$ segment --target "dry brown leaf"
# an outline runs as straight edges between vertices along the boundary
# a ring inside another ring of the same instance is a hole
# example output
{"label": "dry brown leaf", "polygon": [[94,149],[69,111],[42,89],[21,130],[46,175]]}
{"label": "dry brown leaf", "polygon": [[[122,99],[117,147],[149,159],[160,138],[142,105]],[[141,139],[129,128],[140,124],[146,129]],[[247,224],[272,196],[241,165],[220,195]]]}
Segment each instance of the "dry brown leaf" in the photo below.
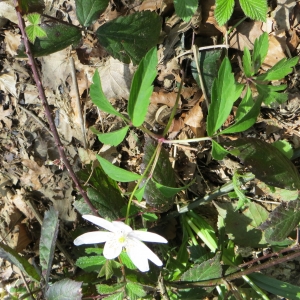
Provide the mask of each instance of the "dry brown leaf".
{"label": "dry brown leaf", "polygon": [[16,190],[18,194],[10,196],[10,199],[12,202],[27,218],[32,219],[34,218],[32,211],[27,205],[24,198],[25,192],[24,188]]}
{"label": "dry brown leaf", "polygon": [[[153,104],[162,104],[166,105],[170,107],[173,107],[175,104],[177,96],[177,93],[173,92],[170,92],[168,93],[160,91],[161,92],[153,92],[150,98],[150,103]],[[178,107],[179,106],[180,108],[181,104],[181,99],[179,99]]]}
{"label": "dry brown leaf", "polygon": [[31,236],[30,236],[25,223],[21,223],[18,225],[19,229],[17,243],[15,251],[19,253],[21,252],[26,248],[28,244],[32,242]]}
{"label": "dry brown leaf", "polygon": [[131,87],[131,82],[135,68],[132,64],[125,64],[111,57],[105,62],[105,64],[99,67],[98,70],[100,75],[102,86],[103,91],[105,95],[108,99],[112,98],[116,98],[118,99],[123,98],[127,99],[129,95],[130,85]]}
{"label": "dry brown leaf", "polygon": [[278,30],[279,29],[288,30],[290,29],[290,15],[292,12],[292,11],[296,4],[296,1],[294,0],[277,0],[277,6],[273,13],[275,21],[276,21]]}
{"label": "dry brown leaf", "polygon": [[[6,30],[4,31],[5,37],[5,41],[4,39],[5,46],[5,50],[13,57],[17,55],[17,50],[21,42],[21,36],[20,34],[16,34],[11,31]],[[1,2],[0,4],[1,6]]]}
{"label": "dry brown leaf", "polygon": [[14,2],[13,0],[9,0],[7,1],[0,1],[0,17],[3,17],[10,20],[12,22],[18,24],[18,20],[15,7]]}
{"label": "dry brown leaf", "polygon": [[9,72],[0,74],[0,89],[11,94],[12,95],[16,98],[18,98],[18,93],[16,87],[16,78],[14,73],[12,70]]}

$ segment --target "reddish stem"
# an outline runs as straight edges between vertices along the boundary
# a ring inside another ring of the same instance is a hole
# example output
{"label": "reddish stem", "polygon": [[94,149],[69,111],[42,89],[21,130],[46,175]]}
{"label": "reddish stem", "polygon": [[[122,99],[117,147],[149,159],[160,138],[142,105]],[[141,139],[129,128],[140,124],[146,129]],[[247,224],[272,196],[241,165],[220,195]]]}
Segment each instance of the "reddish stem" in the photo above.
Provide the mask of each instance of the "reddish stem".
{"label": "reddish stem", "polygon": [[54,139],[56,145],[60,156],[74,183],[76,187],[82,196],[84,200],[88,205],[94,214],[95,215],[99,216],[98,212],[93,206],[87,195],[80,184],[78,179],[71,166],[69,161],[66,156],[64,149],[59,136],[53,119],[51,113],[49,105],[46,98],[43,86],[41,82],[39,74],[37,68],[30,46],[25,30],[25,24],[21,14],[17,7],[18,5],[17,0],[14,1],[16,7],[16,11],[18,19],[19,27],[21,31],[27,56],[28,56],[29,64],[33,73],[34,79],[39,93],[39,97],[43,105],[45,114],[47,118],[51,132],[52,132]]}

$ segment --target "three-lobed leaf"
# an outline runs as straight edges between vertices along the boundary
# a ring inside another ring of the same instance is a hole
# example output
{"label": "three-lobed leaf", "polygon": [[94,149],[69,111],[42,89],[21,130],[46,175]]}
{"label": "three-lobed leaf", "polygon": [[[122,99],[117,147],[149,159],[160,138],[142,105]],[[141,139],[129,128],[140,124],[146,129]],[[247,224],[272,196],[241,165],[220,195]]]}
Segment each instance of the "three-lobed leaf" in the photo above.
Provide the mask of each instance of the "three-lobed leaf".
{"label": "three-lobed leaf", "polygon": [[79,22],[82,26],[86,27],[90,26],[93,22],[97,20],[101,13],[105,11],[106,7],[108,6],[109,0],[77,0],[75,1],[76,7],[76,14]]}
{"label": "three-lobed leaf", "polygon": [[218,77],[214,81],[212,89],[212,95],[211,104],[209,108],[207,122],[207,132],[209,136],[213,136],[216,131],[221,127],[226,120],[229,115],[232,108],[233,104],[237,99],[240,95],[242,91],[243,85],[237,84],[235,81],[234,76],[232,72],[231,65],[229,60],[226,56],[222,63],[218,73]]}
{"label": "three-lobed leaf", "polygon": [[150,101],[150,97],[153,91],[153,82],[157,74],[156,67],[158,62],[157,59],[157,54],[156,47],[151,49],[141,61],[136,72],[135,72],[132,83],[130,93],[128,104],[128,113],[132,121],[132,124],[137,127],[141,125],[144,121],[148,108]]}

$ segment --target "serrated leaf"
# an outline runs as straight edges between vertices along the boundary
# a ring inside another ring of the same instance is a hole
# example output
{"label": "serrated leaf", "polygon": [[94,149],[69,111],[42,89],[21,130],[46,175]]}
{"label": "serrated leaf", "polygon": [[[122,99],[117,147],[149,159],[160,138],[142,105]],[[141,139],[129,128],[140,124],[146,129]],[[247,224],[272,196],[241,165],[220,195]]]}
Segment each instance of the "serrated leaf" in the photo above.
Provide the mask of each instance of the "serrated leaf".
{"label": "serrated leaf", "polygon": [[30,13],[32,14],[28,14],[27,17],[28,21],[32,24],[34,25],[38,25],[40,22],[40,14],[36,13]]}
{"label": "serrated leaf", "polygon": [[254,74],[257,73],[265,58],[267,54],[269,46],[268,35],[267,33],[263,33],[260,37],[255,40],[254,45],[252,57],[252,61]]}
{"label": "serrated leaf", "polygon": [[104,284],[100,284],[96,285],[97,290],[100,295],[103,294],[109,294],[115,292],[124,287],[125,283],[119,283],[115,284],[109,285]]}
{"label": "serrated leaf", "polygon": [[[59,51],[71,45],[76,45],[80,42],[81,38],[81,32],[80,28],[73,26],[65,24],[52,21],[48,21],[40,25],[41,29],[45,32],[47,36],[40,39],[36,39],[34,44],[31,47],[34,57],[38,57],[48,55],[55,52]],[[27,57],[24,46],[22,43],[17,50],[18,57]]]}
{"label": "serrated leaf", "polygon": [[101,133],[97,134],[98,139],[104,144],[115,146],[119,145],[124,139],[126,135],[129,128],[129,126],[126,126],[122,128],[122,129],[107,133]]}
{"label": "serrated leaf", "polygon": [[253,125],[254,125],[260,112],[260,108],[263,101],[263,97],[258,97],[254,104],[253,103],[252,94],[250,88],[249,89],[248,87],[247,92],[239,106],[236,114],[237,118],[236,122],[234,124],[220,132],[219,134],[224,134],[241,132],[244,131],[248,129]]}
{"label": "serrated leaf", "polygon": [[200,281],[218,278],[222,276],[222,267],[220,261],[220,255],[219,253],[215,255],[215,257],[191,268],[187,271],[181,276],[181,280],[186,281]]}
{"label": "serrated leaf", "polygon": [[280,241],[284,240],[299,223],[300,221],[300,204],[299,200],[294,200],[296,201],[283,202],[269,214],[269,219],[260,226],[260,229],[265,230],[271,227],[273,231],[272,233],[268,238],[269,241]]}
{"label": "serrated leaf", "polygon": [[186,22],[189,22],[192,17],[197,9],[198,5],[198,0],[183,0],[185,1],[179,0],[174,0],[174,6],[176,15],[178,16]]}
{"label": "serrated leaf", "polygon": [[254,20],[259,20],[265,22],[266,22],[266,18],[268,6],[267,5],[267,0],[240,0],[240,4],[243,11],[244,11],[245,15]]}
{"label": "serrated leaf", "polygon": [[281,91],[285,89],[286,89],[287,85],[284,84],[276,86],[269,85],[257,84],[256,87],[259,94],[263,99],[263,102],[268,105],[276,101],[281,104],[288,100],[288,94],[282,93],[277,93],[277,91]]}
{"label": "serrated leaf", "polygon": [[42,38],[47,36],[46,32],[39,26],[37,25],[30,25],[25,28],[25,29],[27,36],[30,42],[34,44],[35,41],[37,37]]}
{"label": "serrated leaf", "polygon": [[51,285],[46,293],[46,299],[49,300],[81,300],[82,298],[82,290],[81,288],[82,282],[78,282],[68,279],[63,279]]}
{"label": "serrated leaf", "polygon": [[[102,217],[114,220],[122,217],[121,211],[122,207],[126,204],[117,183],[106,174],[103,169],[99,166],[93,168],[89,165],[87,165],[86,168],[81,170],[77,173],[79,178],[83,181],[89,183],[90,188],[87,189],[88,194],[92,197],[90,199],[94,207],[98,209]],[[81,206],[85,207],[84,205]]]}
{"label": "serrated leaf", "polygon": [[106,281],[107,280],[113,276],[114,274],[113,268],[115,263],[115,261],[113,260],[106,260],[106,261],[101,269],[99,273],[99,277],[105,276]]}
{"label": "serrated leaf", "polygon": [[130,91],[130,94],[127,109],[133,125],[137,127],[141,126],[143,123],[148,110],[148,107],[150,103],[150,97],[153,91],[153,82],[157,74],[156,67],[158,62],[157,57],[157,52],[156,47],[151,49],[141,61],[137,70],[134,75]]}
{"label": "serrated leaf", "polygon": [[274,278],[269,277],[261,273],[253,273],[247,276],[253,281],[253,283],[262,289],[271,293],[275,295],[277,295],[287,299],[300,299],[300,287],[298,286],[293,285],[289,283],[278,280]]}
{"label": "serrated leaf", "polygon": [[281,60],[265,73],[261,75],[257,76],[256,80],[261,81],[267,81],[278,80],[283,78],[287,75],[293,71],[293,67],[298,63],[299,58],[297,56],[287,60],[286,58],[281,59]]}
{"label": "serrated leaf", "polygon": [[59,222],[58,217],[58,213],[52,206],[49,211],[46,211],[44,217],[41,230],[41,235],[39,247],[40,257],[40,262],[42,269],[42,274],[45,280],[46,285],[48,284],[50,273],[52,268],[52,264],[55,247],[58,231]]}
{"label": "serrated leaf", "polygon": [[25,258],[21,256],[14,250],[8,246],[0,242],[0,257],[8,261],[12,264],[16,266],[29,277],[33,280],[39,282],[41,278],[40,277],[36,270]]}
{"label": "serrated leaf", "polygon": [[188,188],[191,185],[195,183],[195,180],[194,180],[188,184],[182,187],[177,188],[165,186],[157,182],[152,178],[151,180],[153,181],[156,187],[164,196],[168,197],[172,197],[176,195],[179,192],[183,190]]}
{"label": "serrated leaf", "polygon": [[226,56],[222,63],[218,73],[218,77],[214,81],[212,89],[212,97],[207,119],[207,132],[209,136],[213,136],[213,135],[223,124],[226,120],[232,108],[234,102],[240,96],[243,86],[236,84],[233,73],[231,71],[231,65],[229,60]]}
{"label": "serrated leaf", "polygon": [[216,0],[216,8],[214,13],[215,15],[215,17],[219,25],[222,26],[228,21],[231,16],[233,12],[234,4],[234,0]]}
{"label": "serrated leaf", "polygon": [[272,186],[293,190],[300,189],[300,179],[298,171],[288,158],[273,146],[261,140],[250,138],[242,138],[235,141],[231,141],[230,144],[234,147],[238,148],[240,152],[238,156],[240,159],[244,160],[244,163],[258,179]]}
{"label": "serrated leaf", "polygon": [[243,61],[243,66],[244,72],[247,78],[250,78],[254,73],[253,68],[252,70],[252,65],[250,52],[248,48],[246,47],[244,48]]}
{"label": "serrated leaf", "polygon": [[138,64],[148,51],[157,44],[161,27],[160,17],[156,13],[148,11],[142,11],[123,17],[119,17],[116,19],[108,22],[100,27],[96,32],[97,37],[101,45],[115,58],[125,63],[129,63],[131,59],[134,64]]}
{"label": "serrated leaf", "polygon": [[79,22],[82,26],[86,27],[90,26],[93,22],[97,20],[101,13],[105,11],[106,7],[108,6],[109,0],[77,0],[75,1],[76,7],[76,12],[77,18]]}
{"label": "serrated leaf", "polygon": [[137,180],[141,178],[141,176],[135,173],[125,170],[114,165],[105,159],[98,155],[96,155],[97,158],[101,165],[101,166],[106,174],[111,178],[114,180],[121,182],[129,182]]}
{"label": "serrated leaf", "polygon": [[132,262],[128,255],[125,251],[122,251],[120,255],[121,261],[127,268],[133,270],[137,269],[135,265]]}
{"label": "serrated leaf", "polygon": [[98,70],[96,70],[92,80],[93,80],[93,84],[90,87],[90,94],[92,102],[101,110],[107,113],[115,115],[120,117],[124,120],[124,116],[120,113],[114,109],[114,108],[105,96],[103,92],[100,77]]}
{"label": "serrated leaf", "polygon": [[[203,81],[204,87],[209,98],[211,98],[211,91],[214,79],[217,77],[220,61],[220,57],[222,53],[222,50],[208,50],[206,51],[200,51],[199,54],[199,66]],[[198,85],[201,89],[201,86],[195,61],[194,59],[191,64],[191,68],[192,74]]]}
{"label": "serrated leaf", "polygon": [[86,257],[88,256],[78,258],[76,262],[76,266],[80,267],[81,269],[85,269],[92,266],[100,266],[105,264],[106,260],[106,258],[102,256],[98,255],[99,256],[92,256]]}
{"label": "serrated leaf", "polygon": [[130,292],[139,297],[145,297],[147,293],[146,293],[141,285],[133,282],[127,282],[126,286],[126,290],[130,291]]}
{"label": "serrated leaf", "polygon": [[102,299],[109,300],[123,300],[124,298],[124,292],[118,292],[120,293],[116,293],[107,297],[102,298]]}
{"label": "serrated leaf", "polygon": [[85,251],[87,254],[95,253],[100,255],[101,254],[103,253],[103,249],[99,248],[86,248]]}
{"label": "serrated leaf", "polygon": [[219,144],[213,140],[212,141],[212,157],[216,160],[220,160],[224,159],[224,157],[228,154],[230,153]]}
{"label": "serrated leaf", "polygon": [[264,239],[261,231],[257,227],[268,218],[268,211],[260,205],[250,202],[245,209],[241,212],[236,210],[236,204],[230,203],[214,203],[215,207],[216,207],[220,217],[224,219],[225,226],[225,230],[231,240],[233,240],[235,244],[244,247],[250,246],[251,247],[261,247],[267,244]]}
{"label": "serrated leaf", "polygon": [[[162,148],[154,171],[152,177],[155,181],[163,185],[171,187],[175,187],[175,174],[170,162],[168,152],[163,148]],[[166,197],[156,188],[155,183],[151,180],[149,180],[145,188],[144,197],[149,205],[154,207],[162,211],[167,211],[174,202],[174,197]],[[142,172],[146,168],[157,146],[156,142],[149,138],[146,138],[144,149],[145,154],[143,160],[143,165],[141,166]],[[147,179],[142,182],[142,186]]]}

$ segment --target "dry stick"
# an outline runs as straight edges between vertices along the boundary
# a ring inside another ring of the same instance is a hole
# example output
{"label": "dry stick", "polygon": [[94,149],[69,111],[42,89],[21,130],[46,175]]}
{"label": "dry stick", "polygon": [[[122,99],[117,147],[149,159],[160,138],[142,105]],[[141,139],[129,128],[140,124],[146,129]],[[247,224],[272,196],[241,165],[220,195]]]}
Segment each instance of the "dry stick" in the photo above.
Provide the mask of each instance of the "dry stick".
{"label": "dry stick", "polygon": [[28,56],[29,64],[32,70],[35,82],[38,89],[40,99],[41,99],[47,119],[48,119],[49,126],[54,138],[54,140],[61,158],[73,181],[77,189],[78,189],[84,200],[88,205],[92,211],[94,215],[99,216],[98,212],[93,206],[87,195],[81,186],[78,179],[71,166],[67,158],[62,144],[60,139],[53,119],[50,110],[40,78],[38,72],[36,65],[30,46],[29,41],[25,32],[25,26],[24,21],[20,13],[17,8],[18,4],[17,5],[17,0],[13,1],[15,2],[16,11],[18,19],[19,27],[21,31],[27,56]]}
{"label": "dry stick", "polygon": [[81,126],[81,130],[82,132],[84,149],[87,149],[87,145],[85,129],[85,124],[83,116],[82,111],[80,100],[80,96],[79,92],[78,85],[76,78],[76,71],[75,67],[74,60],[71,56],[70,58],[71,67],[72,81],[73,85],[75,89],[76,97],[76,104],[79,116],[79,118]]}

